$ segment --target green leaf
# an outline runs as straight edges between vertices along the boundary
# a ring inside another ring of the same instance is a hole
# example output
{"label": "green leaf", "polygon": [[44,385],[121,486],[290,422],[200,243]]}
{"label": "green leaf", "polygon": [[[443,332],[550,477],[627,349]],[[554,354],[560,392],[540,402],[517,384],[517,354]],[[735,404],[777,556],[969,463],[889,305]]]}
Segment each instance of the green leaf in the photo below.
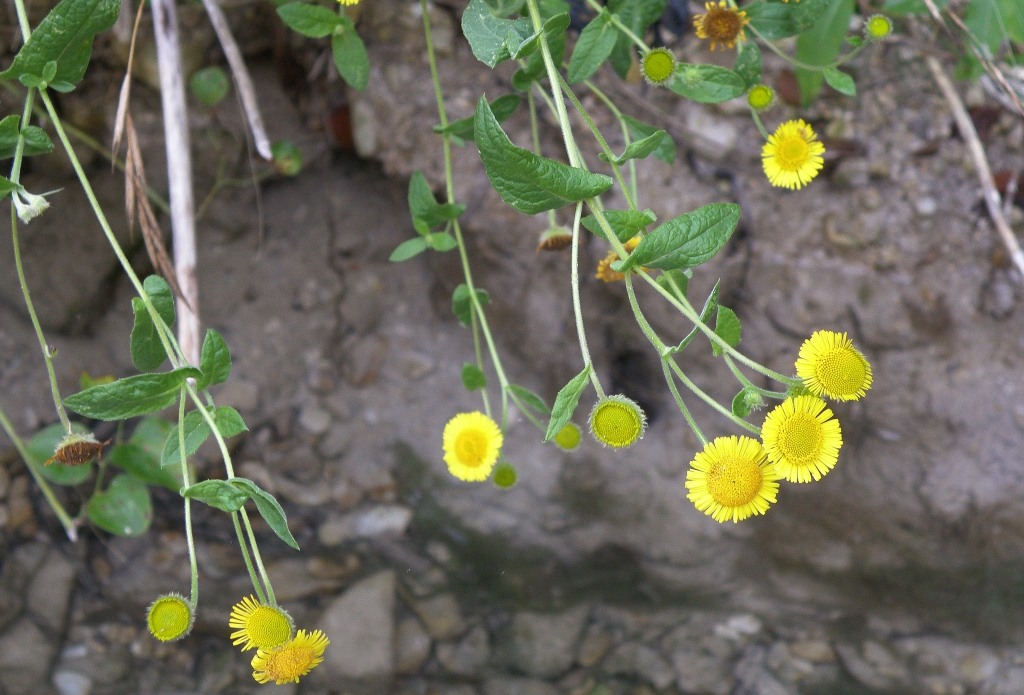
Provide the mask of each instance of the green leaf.
{"label": "green leaf", "polygon": [[739,222],[740,206],[733,203],[712,203],[667,221],[645,236],[637,247],[617,268],[621,273],[636,266],[666,270],[680,268],[695,267],[709,260],[725,245]]}
{"label": "green leaf", "polygon": [[285,514],[280,505],[274,497],[257,486],[253,481],[243,478],[233,478],[231,481],[234,486],[245,491],[254,502],[260,514],[279,538],[295,550],[299,550],[299,546],[288,528]]}
{"label": "green leaf", "polygon": [[743,41],[740,45],[733,71],[740,76],[748,90],[752,87],[762,82],[762,59],[760,49],[755,41]]}
{"label": "green leaf", "polygon": [[481,98],[477,106],[474,127],[476,141],[485,170],[494,188],[507,204],[525,214],[535,214],[599,195],[611,187],[612,179],[608,176],[595,174],[537,155],[513,144],[498,124],[485,98]]}
{"label": "green leaf", "polygon": [[731,410],[734,415],[741,418],[746,418],[754,409],[762,404],[764,399],[754,388],[748,387],[744,387],[741,391],[736,394],[731,404]]}
{"label": "green leaf", "polygon": [[[490,103],[492,112],[499,123],[504,121],[512,115],[522,100],[521,96],[517,94],[507,94],[497,98]],[[474,137],[473,129],[474,117],[470,116],[449,123],[447,127],[442,129],[440,125],[434,125],[434,131],[438,133],[446,133],[452,136],[471,141]]]}
{"label": "green leaf", "polygon": [[312,38],[323,38],[333,33],[336,27],[342,24],[343,20],[339,14],[325,7],[298,2],[292,2],[277,7],[277,13],[288,27],[300,34]]}
{"label": "green leaf", "polygon": [[98,527],[112,534],[123,536],[140,536],[148,530],[152,517],[152,508],[150,494],[146,484],[124,473],[115,477],[105,491],[93,495],[87,504],[86,511],[89,520]]}
{"label": "green leaf", "polygon": [[765,39],[775,40],[797,35],[809,28],[822,16],[834,0],[803,0],[799,3],[765,2],[757,2],[744,7],[750,22],[750,26],[758,31]]}
{"label": "green leaf", "polygon": [[850,96],[856,96],[856,87],[853,77],[835,68],[826,68],[823,74],[825,80],[832,88],[841,93]]}
{"label": "green leaf", "polygon": [[112,463],[118,466],[135,478],[147,484],[158,485],[175,492],[180,489],[182,482],[180,474],[180,468],[168,470],[161,468],[159,458],[140,446],[129,442],[115,446],[110,450],[109,459]]}
{"label": "green leaf", "polygon": [[[887,0],[881,10],[887,14],[901,15],[910,14],[923,14],[929,12],[924,0]],[[935,0],[934,4],[938,10],[945,9],[950,0]]]}
{"label": "green leaf", "polygon": [[[624,243],[638,234],[657,219],[649,208],[643,211],[631,210],[604,210],[603,214],[619,241]],[[604,234],[596,218],[592,214],[582,218],[581,223],[586,229],[599,237],[604,239]]]}
{"label": "green leaf", "polygon": [[[661,130],[627,115],[621,117],[626,124],[632,139],[641,139]],[[653,153],[656,158],[668,164],[673,164],[677,155],[677,148],[674,140],[671,136],[667,136],[662,139],[661,144]]]}
{"label": "green leaf", "polygon": [[389,261],[394,262],[401,262],[412,258],[426,250],[428,246],[427,240],[423,237],[418,237],[407,240],[398,245],[389,257]]}
{"label": "green leaf", "polygon": [[572,84],[578,83],[592,76],[600,66],[611,54],[619,37],[619,33],[616,27],[612,24],[610,16],[606,11],[602,11],[581,31],[570,59],[567,71],[567,81]]}
{"label": "green leaf", "polygon": [[[453,293],[452,302],[452,308],[454,313],[462,325],[466,326],[470,326],[472,321],[472,306],[469,289],[467,285],[463,283],[456,287]],[[478,303],[482,306],[486,306],[489,302],[489,295],[486,290],[476,289],[476,296]]]}
{"label": "green leaf", "polygon": [[439,252],[447,252],[456,248],[458,244],[455,238],[447,231],[429,233],[425,238],[428,247]]}
{"label": "green leaf", "polygon": [[[159,461],[161,467],[180,465],[179,426],[184,434],[185,450],[185,457],[192,456],[212,433],[202,413],[198,411],[191,411],[185,417],[180,425],[173,428],[166,437]],[[238,411],[228,406],[219,406],[208,411],[222,437],[226,439],[248,430]]]}
{"label": "green leaf", "polygon": [[421,172],[417,171],[411,176],[407,198],[414,226],[420,234],[425,235],[433,228],[445,222],[456,219],[465,209],[464,205],[449,203],[441,204],[437,202],[429,185]]}
{"label": "green leaf", "polygon": [[120,379],[111,383],[94,386],[67,397],[64,402],[67,408],[86,417],[105,421],[120,420],[163,410],[177,400],[182,384],[189,378],[199,378],[203,375],[197,368],[185,367],[166,372],[141,374]]}
{"label": "green leaf", "polygon": [[674,76],[667,86],[672,91],[690,100],[702,103],[718,103],[741,96],[746,90],[746,84],[739,74],[731,70],[715,65],[680,63]]}
{"label": "green leaf", "polygon": [[657,284],[680,300],[685,300],[687,291],[689,279],[692,275],[692,271],[688,269],[683,270],[676,269],[663,272],[656,280]]}
{"label": "green leaf", "polygon": [[185,488],[181,493],[183,497],[197,500],[222,511],[231,513],[239,510],[250,497],[245,490],[233,485],[231,481],[223,480],[205,480]]}
{"label": "green leaf", "polygon": [[462,17],[462,30],[475,57],[492,68],[510,57],[506,42],[506,38],[516,25],[530,31],[530,21],[525,19],[511,20],[497,16],[485,0],[471,0]]}
{"label": "green leaf", "polygon": [[[636,35],[643,36],[647,28],[662,16],[667,6],[667,0],[610,0],[607,6],[608,10],[627,26]],[[628,72],[636,56],[636,49],[631,39],[621,32],[610,57],[610,61],[617,74],[622,78],[626,78]]]}
{"label": "green leaf", "polygon": [[67,87],[77,84],[82,78],[88,65],[94,37],[114,24],[120,9],[120,0],[61,0],[37,26],[8,69],[0,74],[0,79],[11,80],[27,75],[42,78],[47,64],[53,61],[57,66],[50,83],[67,83]]}
{"label": "green leaf", "polygon": [[335,65],[342,78],[351,86],[359,91],[364,91],[369,81],[370,65],[368,55],[364,44],[351,21],[344,17],[340,17],[343,26],[331,37],[332,54]]}
{"label": "green leaf", "polygon": [[[715,329],[715,334],[722,338],[730,347],[735,347],[740,344],[742,331],[740,321],[734,311],[719,304],[717,313]],[[712,347],[713,353],[717,356],[721,356],[724,351],[719,345],[712,343]]]}
{"label": "green leaf", "polygon": [[[166,361],[167,356],[154,322],[141,297],[133,297],[132,308],[134,315],[134,323],[130,336],[130,351],[133,364],[141,371],[149,371],[157,369]],[[150,275],[143,281],[143,288],[150,298],[158,315],[167,327],[171,327],[175,320],[174,297],[168,284],[160,275]]]}
{"label": "green leaf", "polygon": [[174,424],[160,417],[151,416],[143,418],[138,422],[129,439],[129,443],[142,449],[148,455],[158,461],[169,432],[174,428]]}
{"label": "green leaf", "polygon": [[572,417],[583,391],[587,384],[592,366],[588,363],[581,372],[570,380],[557,394],[543,442],[549,441],[558,434],[565,425]]}
{"label": "green leaf", "polygon": [[1016,43],[1024,45],[1024,6],[1017,0],[998,0],[1001,15],[1002,23],[1005,28],[1006,38]]}
{"label": "green leaf", "polygon": [[[610,161],[618,166],[629,160],[634,159],[643,159],[658,149],[667,135],[666,131],[660,130],[638,141],[631,142],[625,149],[622,154]],[[609,161],[608,156],[601,152],[598,157],[604,161]]]}
{"label": "green leaf", "polygon": [[[94,469],[92,464],[71,466],[55,462],[48,465],[42,465],[52,457],[57,447],[63,439],[66,433],[63,426],[59,423],[54,423],[36,433],[26,444],[27,453],[43,477],[56,484],[69,486],[79,484],[87,480],[92,474]],[[76,433],[84,433],[89,431],[83,426],[73,422],[72,427]]]}
{"label": "green leaf", "polygon": [[479,366],[474,363],[465,363],[462,368],[461,374],[461,378],[464,388],[469,392],[485,388],[487,384],[486,376]]}
{"label": "green leaf", "polygon": [[12,191],[15,191],[20,189],[19,185],[12,182],[4,176],[0,176],[0,199],[6,198]]}
{"label": "green leaf", "polygon": [[[0,120],[0,159],[6,159],[14,156],[18,141],[20,117],[16,115],[10,115]],[[25,141],[23,152],[25,156],[44,154],[52,151],[53,145],[48,135],[39,127],[30,125],[21,130],[21,135]],[[15,190],[19,188],[11,184]]]}
{"label": "green leaf", "polygon": [[514,397],[519,399],[527,406],[540,413],[546,414],[550,414],[550,410],[542,398],[533,392],[525,388],[515,384],[508,384],[507,389]]}
{"label": "green leaf", "polygon": [[191,77],[189,81],[189,88],[192,94],[206,106],[214,106],[224,99],[230,88],[230,81],[224,69],[218,66],[212,66],[197,70]]}
{"label": "green leaf", "polygon": [[[718,298],[720,283],[719,279],[712,289],[707,298],[700,314],[700,321],[705,324],[709,322],[718,305]],[[673,353],[682,351],[693,339],[698,334],[699,330],[695,325],[684,339],[669,351]]]}
{"label": "green leaf", "polygon": [[[798,61],[810,65],[827,66],[834,62],[845,39],[854,8],[854,0],[834,0],[812,26],[803,31],[797,39],[795,56]],[[803,106],[809,105],[820,91],[824,79],[828,79],[828,75],[818,70],[810,70],[797,67],[795,73],[800,90]],[[854,89],[852,79],[832,67],[832,71],[848,81],[849,89]],[[850,92],[839,89],[844,95]]]}
{"label": "green leaf", "polygon": [[200,390],[225,382],[229,378],[232,365],[229,349],[222,336],[216,331],[212,329],[207,329],[201,349],[200,362],[201,377],[197,379],[196,388]]}

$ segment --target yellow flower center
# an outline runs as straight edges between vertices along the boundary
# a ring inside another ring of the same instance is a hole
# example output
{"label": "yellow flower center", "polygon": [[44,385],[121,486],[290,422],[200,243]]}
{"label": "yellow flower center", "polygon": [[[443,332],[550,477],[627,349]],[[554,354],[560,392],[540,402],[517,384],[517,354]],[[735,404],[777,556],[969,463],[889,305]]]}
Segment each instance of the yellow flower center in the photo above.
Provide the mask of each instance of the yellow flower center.
{"label": "yellow flower center", "polygon": [[315,663],[317,656],[313,648],[307,645],[294,645],[278,651],[268,654],[265,665],[262,670],[269,678],[278,682],[285,682],[292,681],[308,672]]}
{"label": "yellow flower center", "polygon": [[255,646],[262,649],[268,649],[276,647],[288,641],[291,637],[291,623],[281,611],[270,606],[261,605],[252,611],[246,621],[245,628],[246,635]]}
{"label": "yellow flower center", "polygon": [[810,154],[810,148],[808,142],[799,134],[793,134],[782,139],[777,148],[776,155],[776,161],[780,168],[786,171],[797,171],[808,161]]}
{"label": "yellow flower center", "polygon": [[814,364],[815,376],[826,392],[837,397],[849,396],[854,395],[864,388],[867,382],[867,366],[865,360],[854,350],[847,348],[839,347],[827,351],[817,357]]}
{"label": "yellow flower center", "polygon": [[591,416],[591,428],[595,437],[603,443],[614,448],[622,448],[632,445],[641,437],[644,427],[644,422],[642,414],[637,406],[616,400],[607,400],[599,405]]}
{"label": "yellow flower center", "polygon": [[785,458],[795,465],[806,465],[817,459],[822,449],[823,435],[821,423],[808,412],[795,412],[781,423],[778,434],[777,445],[779,450]]}
{"label": "yellow flower center", "polygon": [[887,17],[880,15],[875,15],[868,20],[866,28],[869,36],[877,39],[887,37],[892,30],[892,23]]}
{"label": "yellow flower center", "polygon": [[739,14],[730,9],[715,9],[710,10],[705,21],[705,29],[709,38],[726,42],[735,41],[743,25]]}
{"label": "yellow flower center", "polygon": [[177,638],[187,631],[191,622],[191,611],[187,602],[182,598],[175,596],[166,596],[157,600],[151,608],[148,617],[148,627],[153,636],[162,641],[169,641]]}
{"label": "yellow flower center", "polygon": [[774,91],[769,87],[765,85],[757,85],[751,89],[748,95],[748,104],[756,110],[762,110],[767,108],[771,105],[774,98]]}
{"label": "yellow flower center", "polygon": [[675,62],[671,53],[664,49],[655,49],[648,53],[644,58],[642,64],[644,76],[653,83],[658,84],[664,83],[672,76],[675,66]]}
{"label": "yellow flower center", "polygon": [[489,438],[486,433],[478,429],[468,429],[459,433],[455,442],[455,452],[461,464],[468,467],[477,467],[481,465],[488,450]]}
{"label": "yellow flower center", "polygon": [[761,489],[763,482],[763,473],[757,461],[742,457],[728,456],[714,463],[706,474],[708,492],[715,501],[726,507],[740,507],[753,501]]}

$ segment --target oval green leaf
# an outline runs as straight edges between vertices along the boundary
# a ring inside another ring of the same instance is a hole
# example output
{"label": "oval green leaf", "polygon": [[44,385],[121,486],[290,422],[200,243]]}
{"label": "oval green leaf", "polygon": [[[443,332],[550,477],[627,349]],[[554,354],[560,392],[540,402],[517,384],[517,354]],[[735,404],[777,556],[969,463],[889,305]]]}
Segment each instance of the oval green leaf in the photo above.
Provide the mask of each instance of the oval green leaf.
{"label": "oval green leaf", "polygon": [[148,530],[152,517],[152,508],[149,490],[144,483],[124,473],[114,478],[106,490],[92,496],[87,504],[86,511],[89,520],[98,527],[110,533],[121,536],[140,536]]}
{"label": "oval green leaf", "polygon": [[740,216],[740,206],[733,203],[712,203],[667,221],[645,236],[635,250],[617,267],[622,272],[637,266],[667,270],[698,266],[713,257],[726,243],[737,226]]}

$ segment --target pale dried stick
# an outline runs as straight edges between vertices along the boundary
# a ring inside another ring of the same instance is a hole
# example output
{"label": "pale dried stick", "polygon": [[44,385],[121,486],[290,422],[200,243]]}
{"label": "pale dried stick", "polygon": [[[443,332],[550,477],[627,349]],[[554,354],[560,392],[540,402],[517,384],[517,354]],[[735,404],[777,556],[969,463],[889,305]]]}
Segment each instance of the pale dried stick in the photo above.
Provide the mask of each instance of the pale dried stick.
{"label": "pale dried stick", "polygon": [[255,147],[259,155],[268,162],[272,160],[271,146],[259,110],[252,81],[238,46],[234,39],[225,16],[215,0],[203,0],[204,6],[229,64],[253,138]]}
{"label": "pale dried stick", "polygon": [[946,73],[937,59],[931,56],[925,56],[926,63],[949,106],[960,133],[966,144],[978,174],[988,212],[1014,264],[1024,277],[1024,254],[1003,213],[1000,196],[995,184],[986,154],[970,116]]}
{"label": "pale dried stick", "polygon": [[194,365],[198,365],[200,356],[200,333],[194,211],[189,134],[179,36],[174,0],[153,0],[152,7],[161,89],[162,111],[167,159],[175,273],[181,294],[176,303],[178,342],[185,359]]}

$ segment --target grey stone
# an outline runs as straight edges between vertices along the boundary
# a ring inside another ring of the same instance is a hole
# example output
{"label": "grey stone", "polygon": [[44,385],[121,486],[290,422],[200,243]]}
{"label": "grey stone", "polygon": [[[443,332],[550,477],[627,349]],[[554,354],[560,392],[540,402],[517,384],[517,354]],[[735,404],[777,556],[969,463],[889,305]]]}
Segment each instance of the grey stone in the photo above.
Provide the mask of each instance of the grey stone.
{"label": "grey stone", "polygon": [[370,538],[379,537],[390,537],[401,536],[406,530],[412,519],[412,510],[404,506],[392,504],[374,506],[356,513],[353,525],[353,530],[357,536]]}
{"label": "grey stone", "polygon": [[526,674],[542,678],[556,677],[568,671],[572,665],[583,626],[589,612],[589,606],[581,605],[559,613],[551,614],[528,612],[517,613],[506,631],[502,634],[499,647],[503,660],[512,667]]}
{"label": "grey stone", "polygon": [[879,672],[875,665],[870,661],[853,645],[846,643],[836,643],[835,649],[841,664],[852,677],[865,686],[878,690],[886,690],[891,688],[894,684],[890,678]]}
{"label": "grey stone", "polygon": [[501,677],[490,679],[485,682],[483,690],[485,695],[559,695],[560,691],[550,684],[543,681],[530,679]]}
{"label": "grey stone", "polygon": [[327,674],[340,678],[381,685],[391,680],[395,667],[394,640],[395,574],[391,571],[384,571],[371,576],[354,585],[329,605],[322,615],[320,624],[331,641],[331,648],[326,651],[323,669]]}
{"label": "grey stone", "polygon": [[52,680],[60,695],[89,695],[92,689],[92,680],[86,675],[72,671],[62,670],[54,673]]}
{"label": "grey stone", "polygon": [[56,634],[62,631],[67,615],[77,567],[60,552],[53,550],[48,553],[46,558],[33,577],[27,588],[27,609],[35,616],[42,627]]}
{"label": "grey stone", "polygon": [[671,655],[671,660],[676,676],[677,687],[684,692],[706,693],[710,695],[727,695],[732,691],[733,679],[729,671],[727,664],[723,659],[710,655],[699,649],[680,649],[675,650]]}
{"label": "grey stone", "polygon": [[4,674],[3,683],[8,695],[37,695],[40,683],[46,683],[51,661],[56,651],[56,642],[48,637],[29,618],[22,618],[9,629],[0,639],[0,674]]}
{"label": "grey stone", "polygon": [[478,625],[469,631],[462,639],[454,643],[439,643],[436,650],[437,659],[445,669],[454,674],[470,676],[478,674],[490,659],[490,648],[488,635],[485,629]]}
{"label": "grey stone", "polygon": [[396,630],[395,639],[396,669],[399,674],[406,675],[417,673],[430,654],[432,641],[418,620],[412,617],[407,617],[400,622]]}
{"label": "grey stone", "polygon": [[321,435],[327,432],[330,427],[332,420],[332,415],[327,411],[314,402],[308,402],[301,409],[298,416],[298,424],[306,431],[316,435]]}
{"label": "grey stone", "polygon": [[738,683],[733,695],[798,695],[795,686],[781,683],[775,675],[766,666],[768,652],[763,646],[757,645],[747,649],[735,665],[733,672]]}
{"label": "grey stone", "polygon": [[450,640],[462,633],[466,626],[457,601],[451,593],[445,593],[430,597],[413,601],[411,607],[419,617],[431,637],[440,640]]}
{"label": "grey stone", "polygon": [[627,642],[616,647],[608,656],[602,664],[602,669],[611,674],[637,677],[650,683],[659,689],[665,689],[675,680],[676,674],[672,667],[662,655],[652,647],[634,642]]}

